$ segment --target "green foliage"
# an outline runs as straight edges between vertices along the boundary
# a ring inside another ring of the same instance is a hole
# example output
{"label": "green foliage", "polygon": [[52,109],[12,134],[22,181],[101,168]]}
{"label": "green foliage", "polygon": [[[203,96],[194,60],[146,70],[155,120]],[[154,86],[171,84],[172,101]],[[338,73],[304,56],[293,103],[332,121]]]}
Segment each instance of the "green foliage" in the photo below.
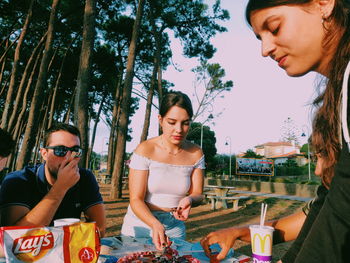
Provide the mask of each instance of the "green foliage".
{"label": "green foliage", "polygon": [[[300,150],[301,153],[304,153],[305,157],[309,156],[308,155],[309,148],[308,144],[303,144]],[[311,151],[311,149],[309,150]],[[311,154],[311,152],[309,153]]]}
{"label": "green foliage", "polygon": [[100,165],[102,161],[102,155],[98,154],[99,153],[92,152],[90,159],[90,166],[89,168],[93,170],[98,170],[100,169]]}
{"label": "green foliage", "polygon": [[[280,176],[284,176],[299,175],[308,174],[308,166],[307,164],[303,166],[298,166],[295,160],[289,159],[283,165],[279,165],[275,166],[275,175]],[[311,164],[310,168],[311,172],[313,172],[315,168],[315,164]]]}
{"label": "green foliage", "polygon": [[219,91],[223,90],[224,91],[230,91],[233,86],[233,82],[230,80],[225,82],[222,80],[225,76],[225,70],[217,63],[210,64],[207,60],[202,60],[200,66],[198,66],[192,70],[196,74],[197,78],[197,81],[205,81],[205,85],[207,90],[211,91],[215,90]]}
{"label": "green foliage", "polygon": [[255,152],[251,149],[248,149],[244,155],[243,157],[246,158],[252,158],[261,159],[264,157],[260,155]]}
{"label": "green foliage", "polygon": [[[214,157],[216,154],[217,150],[215,145],[216,143],[216,139],[214,131],[210,131],[210,127],[206,126],[203,126],[203,136],[202,149],[204,153],[207,165],[207,170],[210,170],[215,164]],[[191,141],[199,145],[201,144],[201,124],[199,123],[193,122],[192,124],[191,122],[191,127],[189,133],[187,137],[187,140]]]}
{"label": "green foliage", "polygon": [[295,166],[287,166],[281,165],[283,166],[276,166],[274,171],[276,176],[286,176],[295,175],[299,175],[303,174],[305,169],[303,167]]}
{"label": "green foliage", "polygon": [[229,14],[227,10],[222,10],[220,7],[220,1],[216,1],[211,11],[206,3],[202,0],[191,1],[185,0],[170,0],[166,1],[158,0],[151,0],[149,5],[150,10],[146,9],[146,13],[152,12],[153,16],[157,18],[157,25],[160,32],[162,32],[166,29],[169,29],[173,31],[175,37],[180,39],[183,45],[183,54],[188,57],[199,57],[207,59],[212,57],[216,50],[209,40],[218,32],[224,32],[228,30],[215,22],[219,20],[224,21],[229,19]]}
{"label": "green foliage", "polygon": [[[207,112],[208,114],[208,108],[212,110],[212,106],[216,98],[225,91],[230,91],[233,86],[233,82],[231,80],[227,81],[223,80],[226,74],[224,69],[217,63],[211,64],[205,60],[201,60],[201,64],[193,69],[192,70],[196,75],[195,93],[197,101],[199,101],[199,106],[195,113],[193,117],[194,121],[198,116],[203,116]],[[205,89],[203,90],[205,91],[197,92],[197,86],[201,87],[201,90]],[[202,93],[204,95],[199,96],[198,93]],[[212,116],[212,113],[209,114]]]}
{"label": "green foliage", "polygon": [[[215,175],[220,174],[218,175],[224,174],[228,175],[229,173],[230,156],[225,154],[219,154],[215,155],[212,165],[209,167],[209,171],[212,171]],[[236,157],[237,156],[233,155],[231,157],[231,170],[232,174],[234,174],[236,169]]]}
{"label": "green foliage", "polygon": [[288,159],[283,165],[283,166],[288,167],[298,167],[298,166],[295,160],[293,159]]}

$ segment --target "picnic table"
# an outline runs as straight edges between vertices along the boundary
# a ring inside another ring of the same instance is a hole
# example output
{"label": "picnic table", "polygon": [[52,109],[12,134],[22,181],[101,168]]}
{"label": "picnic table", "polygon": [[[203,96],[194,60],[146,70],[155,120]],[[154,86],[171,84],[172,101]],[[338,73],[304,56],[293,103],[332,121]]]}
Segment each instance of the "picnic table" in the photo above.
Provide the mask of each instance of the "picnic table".
{"label": "picnic table", "polygon": [[236,188],[237,187],[231,186],[225,186],[211,185],[207,185],[203,187],[206,188],[213,189],[216,194],[216,195],[221,196],[227,196],[227,195],[230,189],[231,190],[232,190]]}
{"label": "picnic table", "polygon": [[214,198],[210,195],[206,196],[212,200],[212,210],[215,210],[215,208],[223,207],[223,208],[227,209],[227,199],[225,198],[220,198],[223,197],[227,197],[229,190],[232,190],[236,188],[232,186],[226,186],[210,185],[206,185],[205,188],[214,190],[215,196],[213,196],[217,198]]}
{"label": "picnic table", "polygon": [[207,198],[211,200],[211,209],[214,210],[221,207],[225,209],[226,209],[228,208],[227,201],[233,200],[233,211],[237,211],[239,208],[238,203],[240,199],[245,199],[250,197],[248,196],[228,196],[228,192],[236,188],[232,186],[225,186],[211,185],[207,185],[203,188],[209,189],[213,189],[214,191],[214,195],[210,194],[210,193],[206,195]]}

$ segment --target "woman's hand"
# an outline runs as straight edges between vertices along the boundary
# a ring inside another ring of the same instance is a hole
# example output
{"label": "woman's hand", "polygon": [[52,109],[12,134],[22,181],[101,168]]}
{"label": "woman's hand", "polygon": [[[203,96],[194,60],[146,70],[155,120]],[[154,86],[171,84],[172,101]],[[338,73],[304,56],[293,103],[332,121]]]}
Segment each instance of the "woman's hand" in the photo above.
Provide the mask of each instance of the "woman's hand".
{"label": "woman's hand", "polygon": [[228,228],[209,233],[206,237],[203,238],[200,242],[207,256],[210,257],[211,253],[209,246],[216,243],[219,244],[222,250],[221,251],[216,257],[219,260],[223,260],[226,256],[229,250],[229,249],[233,247],[235,241],[239,238],[248,235],[249,237],[250,233],[248,228],[239,228],[231,227],[233,228]]}
{"label": "woman's hand", "polygon": [[180,200],[180,201],[177,208],[176,209],[173,213],[174,217],[179,220],[183,221],[187,220],[189,215],[192,204],[192,198],[189,196],[188,196],[184,198]]}
{"label": "woman's hand", "polygon": [[166,247],[169,241],[168,237],[165,234],[165,230],[163,225],[158,221],[152,225],[152,239],[155,246],[157,250],[161,250],[165,247]]}

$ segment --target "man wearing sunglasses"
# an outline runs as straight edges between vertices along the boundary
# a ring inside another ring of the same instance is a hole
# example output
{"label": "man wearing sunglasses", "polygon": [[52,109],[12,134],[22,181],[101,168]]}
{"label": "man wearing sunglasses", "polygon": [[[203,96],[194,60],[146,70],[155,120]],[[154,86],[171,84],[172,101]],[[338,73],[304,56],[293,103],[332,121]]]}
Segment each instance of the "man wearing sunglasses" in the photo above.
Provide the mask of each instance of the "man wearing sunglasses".
{"label": "man wearing sunglasses", "polygon": [[40,152],[45,163],[30,167],[25,167],[23,170],[14,172],[7,175],[1,187],[0,194],[1,224],[23,226],[52,225],[54,219],[67,218],[80,218],[82,211],[87,221],[95,221],[103,237],[105,230],[105,211],[102,198],[94,175],[88,170],[79,168],[78,165],[82,151],[80,147],[80,135],[79,131],[76,127],[66,124],[59,123],[55,125],[48,130],[45,135],[43,147]]}

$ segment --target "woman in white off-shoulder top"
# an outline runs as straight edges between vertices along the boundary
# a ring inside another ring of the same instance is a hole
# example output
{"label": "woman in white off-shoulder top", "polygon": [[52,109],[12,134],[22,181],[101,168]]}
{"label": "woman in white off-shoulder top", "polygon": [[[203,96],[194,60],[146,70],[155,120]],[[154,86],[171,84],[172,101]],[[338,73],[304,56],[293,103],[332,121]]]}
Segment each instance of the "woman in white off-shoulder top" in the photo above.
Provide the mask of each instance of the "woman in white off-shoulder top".
{"label": "woman in white off-shoulder top", "polygon": [[145,141],[138,145],[131,158],[129,176],[130,204],[122,226],[122,235],[142,238],[151,237],[157,249],[161,249],[166,246],[168,237],[185,239],[185,228],[184,221],[188,218],[191,207],[200,203],[203,198],[203,182],[205,165],[203,152],[200,147],[186,140],[193,113],[191,102],[187,95],[180,92],[172,92],[165,95],[161,104],[158,118],[162,131],[161,135]]}

